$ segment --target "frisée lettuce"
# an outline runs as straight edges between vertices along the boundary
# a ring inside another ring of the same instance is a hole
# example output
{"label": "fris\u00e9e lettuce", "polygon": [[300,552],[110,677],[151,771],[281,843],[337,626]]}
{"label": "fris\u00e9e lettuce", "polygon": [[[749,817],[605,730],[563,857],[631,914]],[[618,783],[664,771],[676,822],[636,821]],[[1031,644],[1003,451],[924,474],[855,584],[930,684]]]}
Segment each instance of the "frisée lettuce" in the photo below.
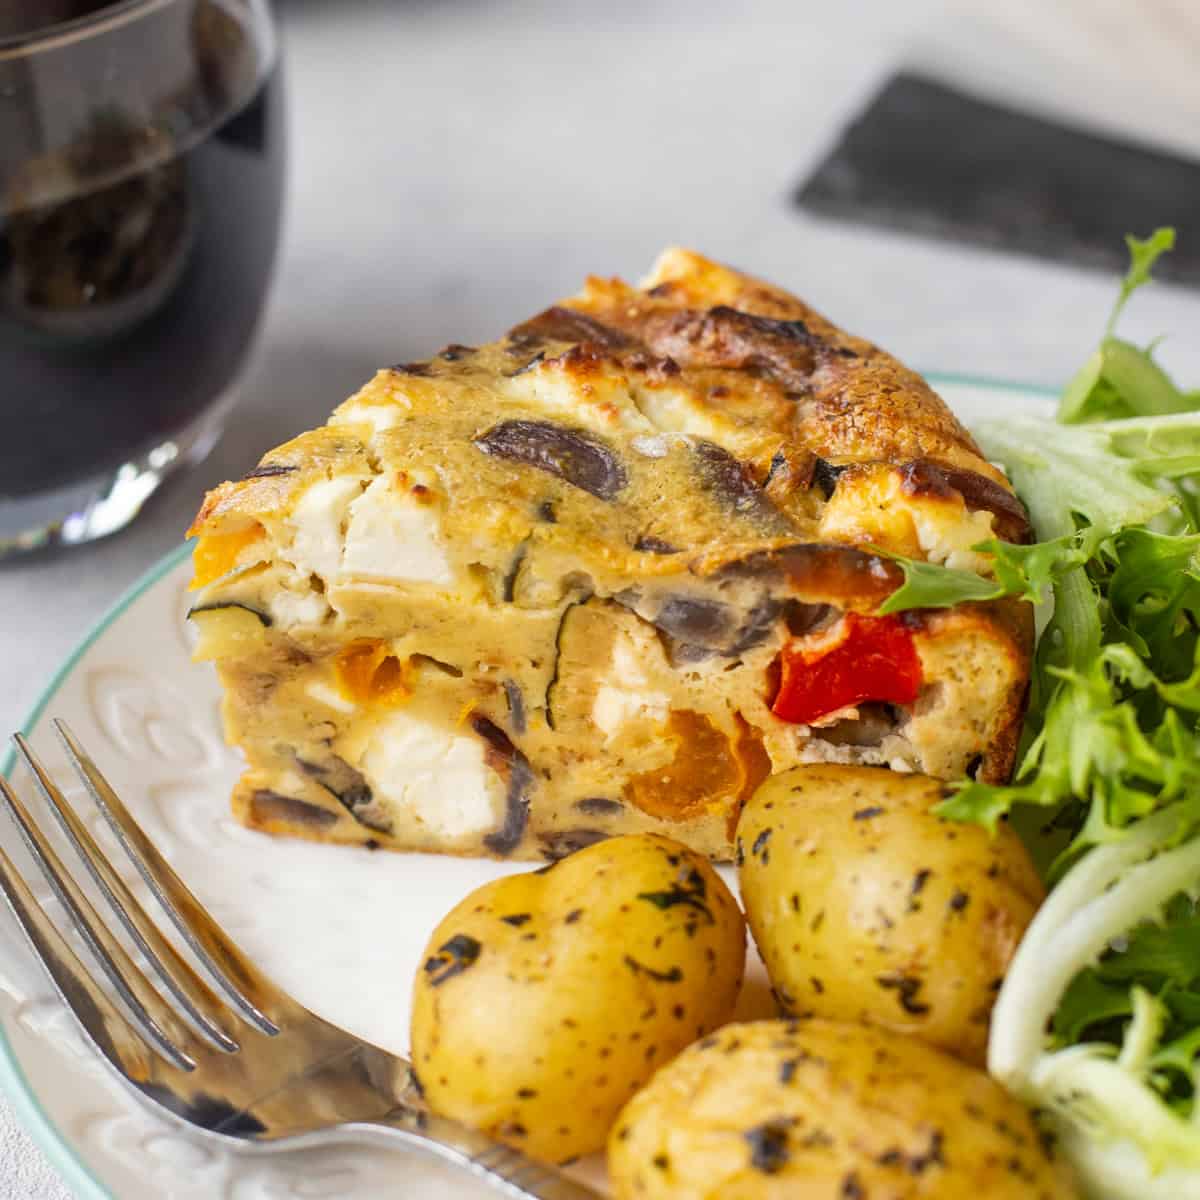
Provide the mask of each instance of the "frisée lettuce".
{"label": "fris\u00e9e lettuce", "polygon": [[[1024,546],[992,540],[975,548],[991,556],[992,578],[901,559],[905,580],[883,611],[945,606],[1014,594],[1039,604],[1053,600],[1053,612],[1039,642],[1023,751],[1013,785],[965,784],[943,805],[943,815],[992,827],[1017,804],[1052,809],[1054,820],[1077,833],[1070,855],[1115,836],[1127,823],[1177,799],[1200,780],[1200,742],[1195,733],[1200,707],[1200,523],[1196,518],[1200,463],[1200,393],[1180,392],[1153,360],[1153,351],[1118,342],[1111,330],[1133,291],[1148,281],[1154,261],[1174,244],[1173,231],[1161,229],[1145,241],[1129,237],[1131,265],[1100,348],[1063,394],[1056,419],[1020,413],[982,423],[974,431],[986,455],[1002,465],[1028,510],[1038,541]],[[1118,343],[1120,367],[1108,365]]]}
{"label": "fris\u00e9e lettuce", "polygon": [[1018,414],[987,422],[975,431],[986,454],[1005,468],[1041,540],[1024,547],[992,541],[979,548],[993,556],[991,579],[903,561],[905,584],[890,600],[890,611],[1014,595],[1054,606],[1036,651],[1031,705],[1020,764],[1011,786],[964,782],[941,808],[943,816],[992,826],[1012,812],[1047,811],[1043,826],[1066,830],[1070,842],[1049,871],[1053,888],[1018,948],[993,1010],[988,1069],[1010,1089],[1047,1115],[1091,1196],[1123,1200],[1200,1200],[1200,392],[1181,391],[1156,362],[1153,351],[1118,339],[1113,331],[1123,307],[1175,239],[1172,230],[1160,230],[1147,240],[1128,239],[1132,262],[1100,346],[1064,391],[1055,419]]}

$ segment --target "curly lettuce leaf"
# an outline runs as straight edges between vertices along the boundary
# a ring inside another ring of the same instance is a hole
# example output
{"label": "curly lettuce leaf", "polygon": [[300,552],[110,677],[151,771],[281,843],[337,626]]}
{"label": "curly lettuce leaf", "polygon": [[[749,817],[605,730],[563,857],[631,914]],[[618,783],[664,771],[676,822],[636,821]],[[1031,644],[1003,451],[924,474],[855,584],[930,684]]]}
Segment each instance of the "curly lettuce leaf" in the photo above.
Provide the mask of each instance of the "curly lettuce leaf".
{"label": "curly lettuce leaf", "polygon": [[1052,1046],[1061,1049],[1084,1041],[1094,1047],[1111,1047],[1116,1061],[1128,1041],[1138,1009],[1153,1003],[1154,1022],[1143,1021],[1142,1032],[1148,1036],[1137,1057],[1146,1081],[1172,1110],[1189,1117],[1196,1102],[1195,1077],[1200,1040],[1200,907],[1186,892],[1173,897],[1153,920],[1146,920],[1112,943],[1096,964],[1079,971],[1062,995],[1051,1024]]}
{"label": "curly lettuce leaf", "polygon": [[[1160,426],[1151,421],[1114,421],[1101,426],[1065,427],[1045,418],[1024,414],[981,424],[975,432],[987,456],[1002,462],[1028,511],[1040,541],[1023,546],[992,539],[973,548],[991,557],[993,578],[896,556],[906,579],[880,610],[884,614],[915,608],[947,607],[1012,595],[1040,603],[1052,585],[1096,556],[1105,539],[1122,528],[1141,525],[1177,506],[1178,496],[1148,482],[1170,470],[1184,457],[1200,454],[1200,413],[1189,413]],[[1071,624],[1089,623],[1079,613],[1068,618]],[[1093,606],[1081,585],[1076,585],[1081,600]],[[1074,639],[1080,646],[1091,646],[1092,638]]]}
{"label": "curly lettuce leaf", "polygon": [[1161,256],[1175,248],[1176,232],[1172,227],[1159,227],[1146,239],[1140,239],[1133,235],[1126,235],[1125,240],[1130,256],[1130,265],[1122,281],[1118,297],[1110,314],[1105,331],[1106,336],[1111,336],[1126,304],[1136,290],[1151,281],[1153,267]]}
{"label": "curly lettuce leaf", "polygon": [[[1084,557],[1052,573],[1055,611],[1035,659],[1031,739],[1012,787],[967,783],[942,808],[943,814],[992,825],[1018,805],[1022,821],[1040,809],[1052,812],[1047,826],[1069,826],[1075,838],[1050,873],[1055,886],[1022,940],[993,1012],[988,1068],[1009,1087],[1047,1112],[1082,1179],[1101,1194],[1131,1200],[1200,1197],[1200,749],[1200,416],[1200,393],[1180,391],[1145,351],[1117,339],[1112,329],[1128,297],[1149,278],[1154,260],[1174,242],[1169,230],[1143,242],[1129,238],[1132,261],[1100,348],[1068,388],[1060,404],[1058,432],[1071,448],[1046,471],[1044,450],[1022,446],[1017,422],[1003,421],[987,452],[1006,465],[1040,535],[1056,542],[1074,532]],[[1062,448],[1053,431],[1046,431],[1045,446]]]}
{"label": "curly lettuce leaf", "polygon": [[1035,415],[1021,413],[979,424],[973,432],[987,456],[1002,463],[1009,478],[1026,507],[1039,540],[1054,539],[1073,534],[1080,523],[1107,534],[1130,525],[1141,525],[1172,506],[1173,497],[1146,481],[1159,474],[1158,460],[1180,443],[1190,448],[1200,436],[1200,413],[1194,413],[1154,438],[1147,434],[1123,437],[1123,423],[1114,421],[1105,426],[1065,426]]}
{"label": "curly lettuce leaf", "polygon": [[943,815],[992,827],[1017,803],[1058,810],[1073,803],[1087,814],[1079,829],[1082,843],[1105,841],[1127,823],[1179,797],[1188,787],[1200,789],[1200,740],[1196,732],[1200,709],[1200,569],[1200,535],[1163,535],[1132,527],[1106,539],[1089,575],[1076,567],[1056,583],[1056,613],[1039,646],[1034,675],[1042,692],[1040,712],[1034,714],[1035,729],[1013,785],[966,782],[939,809]]}
{"label": "curly lettuce leaf", "polygon": [[1126,304],[1135,291],[1150,280],[1153,266],[1160,256],[1175,247],[1175,230],[1160,227],[1148,239],[1126,238],[1131,260],[1100,345],[1068,385],[1060,400],[1057,416],[1059,423],[1070,424],[1116,418],[1159,415],[1186,411],[1197,406],[1196,395],[1181,391],[1153,358],[1153,346],[1142,349],[1116,337],[1113,331]]}
{"label": "curly lettuce leaf", "polygon": [[1088,428],[1109,437],[1112,452],[1137,463],[1137,474],[1174,480],[1187,478],[1200,472],[1200,433],[1196,421],[1196,410],[1200,408],[1200,393],[1192,393],[1193,399],[1188,411],[1165,416],[1123,419],[1096,423]]}
{"label": "curly lettuce leaf", "polygon": [[[991,578],[900,559],[906,578],[882,610],[888,612],[1015,596],[1038,602],[1053,592],[1054,610],[1037,647],[1025,747],[1014,784],[1002,786],[967,781],[940,809],[943,815],[992,827],[1018,804],[1048,809],[1073,823],[1077,838],[1055,869],[1062,871],[1087,845],[1111,839],[1127,824],[1178,798],[1185,787],[1200,787],[1200,743],[1195,735],[1200,712],[1200,529],[1194,519],[1200,503],[1200,412],[1184,392],[1191,409],[1144,416],[1171,407],[1138,372],[1116,369],[1102,379],[1120,403],[1102,405],[1107,419],[1084,425],[1019,413],[985,422],[975,432],[987,456],[1003,465],[1028,510],[1039,541],[1029,547],[990,541],[974,548],[991,556]],[[1147,280],[1154,262],[1174,241],[1169,230],[1142,241],[1130,238],[1131,266],[1114,311],[1114,321],[1131,294]]]}
{"label": "curly lettuce leaf", "polygon": [[1094,968],[1085,968],[1072,981],[1063,995],[1053,1016],[1051,1031],[1056,1045],[1068,1046],[1080,1041],[1091,1031],[1096,1037],[1103,1036],[1119,1045],[1120,1023],[1131,1017],[1133,1008],[1132,996],[1128,985],[1109,982]]}

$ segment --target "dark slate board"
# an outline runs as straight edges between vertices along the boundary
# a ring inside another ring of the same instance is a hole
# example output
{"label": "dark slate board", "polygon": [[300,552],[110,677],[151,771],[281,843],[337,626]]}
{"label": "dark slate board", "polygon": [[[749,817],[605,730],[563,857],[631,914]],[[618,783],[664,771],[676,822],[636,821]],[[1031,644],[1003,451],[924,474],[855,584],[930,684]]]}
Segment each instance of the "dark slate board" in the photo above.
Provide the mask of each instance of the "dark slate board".
{"label": "dark slate board", "polygon": [[1200,287],[1200,164],[1133,143],[1099,136],[978,100],[920,75],[901,72],[888,81],[794,198],[802,208],[825,215],[1120,272],[1127,266],[1124,234],[1146,235],[1158,225],[1173,225],[1179,234],[1176,250],[1159,261],[1157,276]]}

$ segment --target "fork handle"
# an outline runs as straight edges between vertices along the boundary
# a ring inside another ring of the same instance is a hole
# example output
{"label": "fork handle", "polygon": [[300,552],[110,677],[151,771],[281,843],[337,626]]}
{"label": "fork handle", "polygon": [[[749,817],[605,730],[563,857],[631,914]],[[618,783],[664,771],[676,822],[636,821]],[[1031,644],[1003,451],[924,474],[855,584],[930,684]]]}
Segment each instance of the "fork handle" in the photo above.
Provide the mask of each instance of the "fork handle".
{"label": "fork handle", "polygon": [[556,1168],[533,1159],[481,1132],[452,1120],[423,1111],[402,1106],[383,1117],[369,1122],[355,1123],[358,1128],[389,1135],[416,1149],[444,1160],[472,1174],[512,1200],[598,1200],[598,1192],[569,1178]]}

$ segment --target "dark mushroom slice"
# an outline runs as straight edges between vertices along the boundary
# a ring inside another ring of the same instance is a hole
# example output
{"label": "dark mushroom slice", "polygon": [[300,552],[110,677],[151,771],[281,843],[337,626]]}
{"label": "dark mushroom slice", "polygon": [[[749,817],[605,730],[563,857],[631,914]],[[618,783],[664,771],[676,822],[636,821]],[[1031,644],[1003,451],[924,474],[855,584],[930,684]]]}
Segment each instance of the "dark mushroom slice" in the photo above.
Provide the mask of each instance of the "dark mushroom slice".
{"label": "dark mushroom slice", "polygon": [[525,538],[517,546],[502,581],[501,593],[503,601],[507,603],[513,603],[515,595],[517,579],[528,552],[529,539]]}
{"label": "dark mushroom slice", "polygon": [[264,825],[280,822],[299,827],[307,827],[315,831],[324,830],[337,823],[339,818],[336,813],[314,804],[267,789],[256,789],[250,796],[249,804],[251,824]]}
{"label": "dark mushroom slice", "polygon": [[584,313],[562,306],[554,306],[513,329],[509,335],[509,342],[525,347],[540,341],[553,341],[579,343],[592,343],[603,348],[615,350],[635,346],[636,342],[627,334]]}
{"label": "dark mushroom slice", "polygon": [[187,618],[190,619],[199,614],[229,609],[240,609],[256,617],[264,627],[271,627],[273,623],[272,617],[267,613],[251,605],[236,600],[223,600],[194,606],[188,610]]}
{"label": "dark mushroom slice", "polygon": [[556,729],[553,705],[553,696],[559,677],[564,631],[571,612],[580,605],[588,602],[591,598],[591,592],[584,594],[564,607],[556,632],[554,644],[554,663],[550,678],[547,684],[544,699],[544,710],[546,722],[551,730]]}
{"label": "dark mushroom slice", "polygon": [[893,705],[879,702],[864,702],[857,705],[859,716],[855,719],[844,719],[812,730],[812,740],[838,746],[861,748],[878,748],[886,737],[895,732],[902,715]]}
{"label": "dark mushroom slice", "polygon": [[577,851],[609,838],[612,834],[604,830],[581,828],[538,834],[538,841],[543,855],[547,861],[555,862]]}
{"label": "dark mushroom slice", "polygon": [[534,781],[533,773],[526,758],[515,746],[507,734],[488,718],[477,713],[471,717],[471,727],[485,742],[485,763],[496,771],[507,784],[504,819],[500,828],[484,837],[484,845],[495,854],[509,855],[520,843],[527,827],[531,792]]}
{"label": "dark mushroom slice", "polygon": [[681,548],[665,540],[649,535],[640,535],[633,544],[633,549],[640,552],[662,555],[673,555],[681,552]]}
{"label": "dark mushroom slice", "polygon": [[510,719],[514,733],[520,736],[526,732],[527,722],[523,694],[518,684],[511,679],[507,679],[502,682],[509,710]]}
{"label": "dark mushroom slice", "polygon": [[575,802],[574,807],[581,812],[594,815],[614,815],[623,811],[625,806],[621,801],[604,797],[585,797]]}
{"label": "dark mushroom slice", "polygon": [[819,489],[826,500],[831,498],[840,477],[848,467],[844,464],[840,465],[832,464],[819,456],[813,459],[811,478],[811,484]]}
{"label": "dark mushroom slice", "polygon": [[715,657],[717,652],[703,646],[680,641],[660,629],[655,629],[668,663],[674,669],[685,669],[693,665]]}
{"label": "dark mushroom slice", "polygon": [[1033,531],[1025,508],[1017,497],[995,481],[974,471],[939,464],[927,459],[917,459],[901,467],[902,490],[911,495],[946,496],[958,492],[969,510],[985,510],[993,513],[995,534],[1006,541],[1025,545],[1033,540]]}
{"label": "dark mushroom slice", "polygon": [[693,444],[693,455],[698,474],[705,489],[726,508],[736,514],[751,520],[764,532],[784,535],[795,532],[795,527],[783,512],[766,496],[746,465],[722,447],[709,441],[699,440]]}
{"label": "dark mushroom slice", "polygon": [[789,634],[798,637],[813,633],[828,627],[841,617],[841,610],[829,604],[812,604],[797,600],[788,600],[783,607],[783,616]]}
{"label": "dark mushroom slice", "polygon": [[615,453],[607,444],[583,430],[546,421],[514,419],[501,422],[474,439],[476,447],[488,455],[527,465],[546,472],[603,500],[612,500],[628,483],[625,470]]}
{"label": "dark mushroom slice", "polygon": [[769,465],[767,476],[763,483],[763,489],[769,489],[776,480],[789,475],[793,469],[784,451],[780,450],[773,455]]}
{"label": "dark mushroom slice", "polygon": [[782,609],[783,600],[764,595],[743,609],[716,599],[679,593],[668,593],[664,596],[642,595],[628,590],[613,597],[671,639],[666,645],[673,659],[683,662],[696,661],[710,654],[732,656],[758,645],[768,637]]}
{"label": "dark mushroom slice", "polygon": [[[717,652],[711,645],[690,640],[688,634],[699,632],[702,636],[711,631],[712,624],[719,622],[722,633],[728,628],[729,622],[726,606],[717,601],[700,598],[696,610],[691,607],[692,597],[668,596],[664,602],[661,598],[645,597],[635,589],[627,589],[615,594],[612,599],[632,611],[641,619],[652,625],[662,646],[669,665],[676,669],[713,657]],[[668,611],[665,623],[658,621],[658,614],[666,608],[675,610]],[[687,629],[682,635],[674,630]],[[714,621],[705,621],[710,616]]]}
{"label": "dark mushroom slice", "polygon": [[720,305],[707,310],[683,309],[665,311],[646,320],[643,333],[646,344],[656,353],[667,354],[687,367],[716,367],[757,371],[775,380],[789,393],[801,395],[809,390],[817,363],[834,348],[827,340],[816,335],[804,321],[771,318]]}
{"label": "dark mushroom slice", "polygon": [[545,360],[545,350],[538,350],[527,362],[507,374],[509,378],[516,378],[539,366]]}
{"label": "dark mushroom slice", "polygon": [[733,640],[723,652],[726,656],[735,656],[760,644],[767,639],[776,624],[783,607],[783,602],[776,598],[765,596],[746,612]]}
{"label": "dark mushroom slice", "polygon": [[338,800],[356,822],[373,831],[390,834],[393,828],[392,821],[385,808],[375,800],[372,790],[362,774],[343,759],[332,754],[328,759],[317,762],[296,758],[297,765]]}
{"label": "dark mushroom slice", "polygon": [[[654,625],[679,641],[715,650],[727,643],[734,633],[737,619],[732,607],[719,601],[696,596],[675,594],[666,596],[653,614],[647,617]],[[643,613],[646,607],[640,606]]]}
{"label": "dark mushroom slice", "polygon": [[415,653],[409,657],[410,666],[419,667],[427,667],[451,678],[462,678],[463,670],[453,664],[438,659],[430,655],[421,653]]}
{"label": "dark mushroom slice", "polygon": [[263,463],[253,469],[242,477],[247,480],[280,476],[292,473],[299,469],[293,464]]}
{"label": "dark mushroom slice", "polygon": [[794,543],[756,552],[720,565],[707,578],[720,586],[751,580],[776,588],[793,598],[812,603],[835,603],[857,611],[872,611],[903,583],[903,571],[894,562],[858,548],[828,543]]}

